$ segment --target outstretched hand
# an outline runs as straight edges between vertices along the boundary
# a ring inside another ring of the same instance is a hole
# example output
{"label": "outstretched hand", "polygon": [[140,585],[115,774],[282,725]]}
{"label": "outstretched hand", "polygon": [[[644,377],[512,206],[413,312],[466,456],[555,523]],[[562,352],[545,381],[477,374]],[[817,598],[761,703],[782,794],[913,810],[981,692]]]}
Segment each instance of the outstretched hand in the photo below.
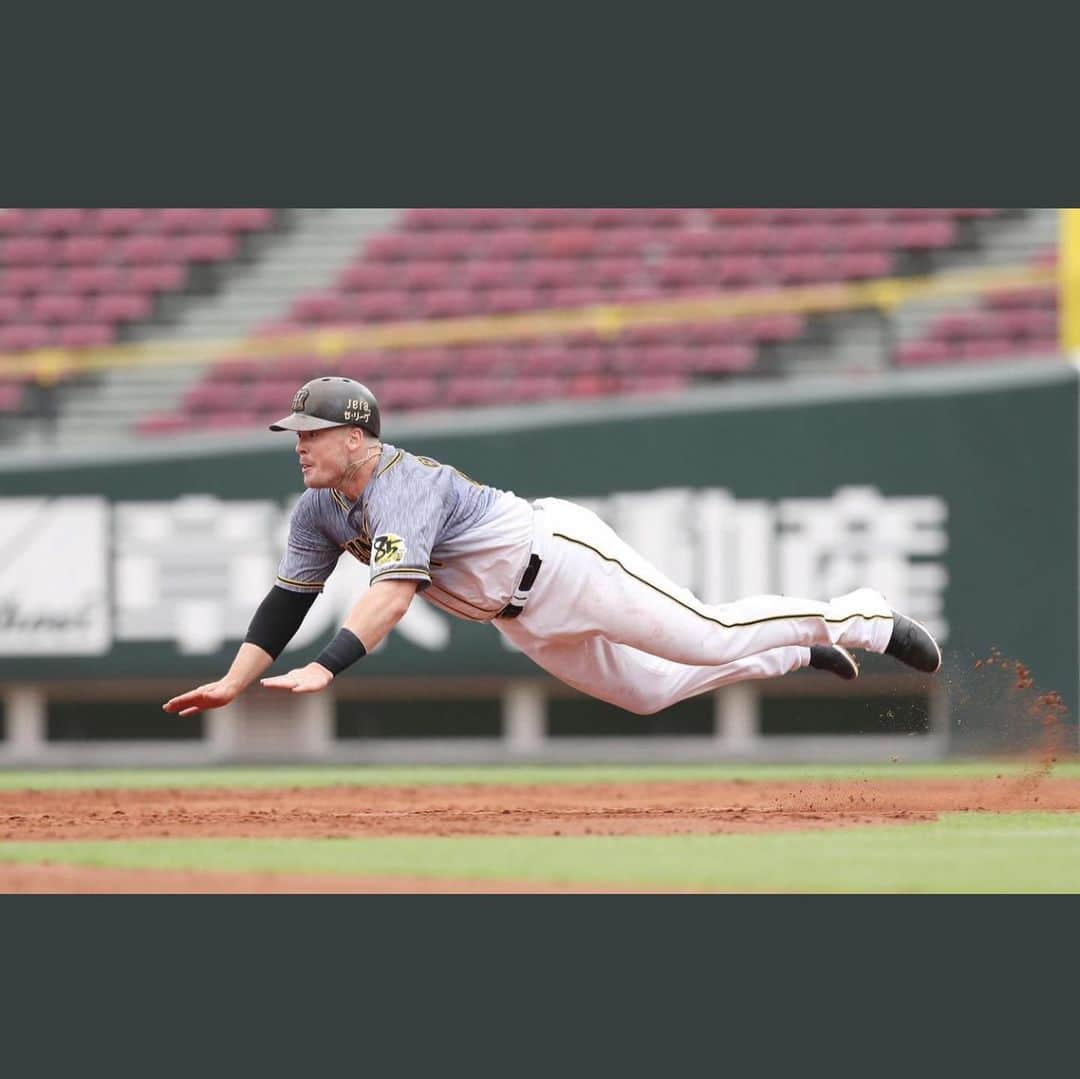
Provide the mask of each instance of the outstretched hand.
{"label": "outstretched hand", "polygon": [[203,685],[169,700],[163,706],[164,711],[185,717],[202,711],[222,707],[230,703],[240,694],[235,684],[223,680],[219,681]]}
{"label": "outstretched hand", "polygon": [[310,693],[322,690],[333,681],[333,674],[318,663],[313,662],[301,668],[294,669],[282,675],[261,679],[261,685],[268,688],[285,690],[297,693]]}

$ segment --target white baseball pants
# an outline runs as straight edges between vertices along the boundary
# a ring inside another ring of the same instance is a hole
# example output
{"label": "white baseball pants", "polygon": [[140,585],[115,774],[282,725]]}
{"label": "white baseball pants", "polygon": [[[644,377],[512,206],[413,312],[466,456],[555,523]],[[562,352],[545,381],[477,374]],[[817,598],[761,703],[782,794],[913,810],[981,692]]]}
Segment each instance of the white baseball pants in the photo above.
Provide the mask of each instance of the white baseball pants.
{"label": "white baseball pants", "polygon": [[707,605],[673,582],[627,544],[592,511],[558,498],[536,500],[533,550],[543,562],[522,613],[516,619],[496,619],[493,624],[515,646],[545,670],[576,689],[635,713],[652,714],[688,697],[738,681],[776,677],[808,665],[811,645],[829,643],[883,653],[892,632],[892,612],[883,595],[866,588],[825,602],[775,595],[754,596],[719,605]]}

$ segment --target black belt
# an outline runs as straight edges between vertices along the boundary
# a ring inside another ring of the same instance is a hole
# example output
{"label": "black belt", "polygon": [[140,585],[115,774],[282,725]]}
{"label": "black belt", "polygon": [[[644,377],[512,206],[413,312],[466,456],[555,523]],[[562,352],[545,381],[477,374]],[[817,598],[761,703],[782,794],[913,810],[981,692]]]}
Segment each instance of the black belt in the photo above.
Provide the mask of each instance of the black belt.
{"label": "black belt", "polygon": [[521,614],[524,608],[524,602],[535,581],[542,564],[542,560],[537,554],[533,553],[512,600],[496,617],[503,618],[515,618]]}

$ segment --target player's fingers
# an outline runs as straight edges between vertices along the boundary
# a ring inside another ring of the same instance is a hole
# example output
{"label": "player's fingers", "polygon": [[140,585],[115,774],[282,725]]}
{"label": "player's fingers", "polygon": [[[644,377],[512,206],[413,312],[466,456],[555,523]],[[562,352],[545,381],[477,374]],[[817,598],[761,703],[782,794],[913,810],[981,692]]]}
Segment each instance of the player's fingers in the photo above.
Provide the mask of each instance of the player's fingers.
{"label": "player's fingers", "polygon": [[198,707],[189,707],[179,712],[180,717],[186,717],[190,715],[198,713],[201,709]]}
{"label": "player's fingers", "polygon": [[287,675],[261,679],[261,685],[268,688],[292,689],[295,684],[295,680],[291,677]]}

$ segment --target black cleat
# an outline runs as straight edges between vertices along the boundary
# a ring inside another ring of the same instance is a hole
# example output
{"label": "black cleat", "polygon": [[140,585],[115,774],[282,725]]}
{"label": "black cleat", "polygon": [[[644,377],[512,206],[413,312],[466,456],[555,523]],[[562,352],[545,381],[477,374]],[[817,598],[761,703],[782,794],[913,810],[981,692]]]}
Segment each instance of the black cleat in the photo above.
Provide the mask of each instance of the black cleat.
{"label": "black cleat", "polygon": [[817,669],[827,671],[845,680],[855,680],[859,674],[859,668],[853,656],[843,648],[835,645],[824,646],[818,645],[810,647],[810,666]]}
{"label": "black cleat", "polygon": [[936,641],[926,628],[918,622],[894,611],[893,615],[894,623],[892,634],[884,653],[917,670],[927,673],[934,673],[940,669],[942,661],[942,653]]}

